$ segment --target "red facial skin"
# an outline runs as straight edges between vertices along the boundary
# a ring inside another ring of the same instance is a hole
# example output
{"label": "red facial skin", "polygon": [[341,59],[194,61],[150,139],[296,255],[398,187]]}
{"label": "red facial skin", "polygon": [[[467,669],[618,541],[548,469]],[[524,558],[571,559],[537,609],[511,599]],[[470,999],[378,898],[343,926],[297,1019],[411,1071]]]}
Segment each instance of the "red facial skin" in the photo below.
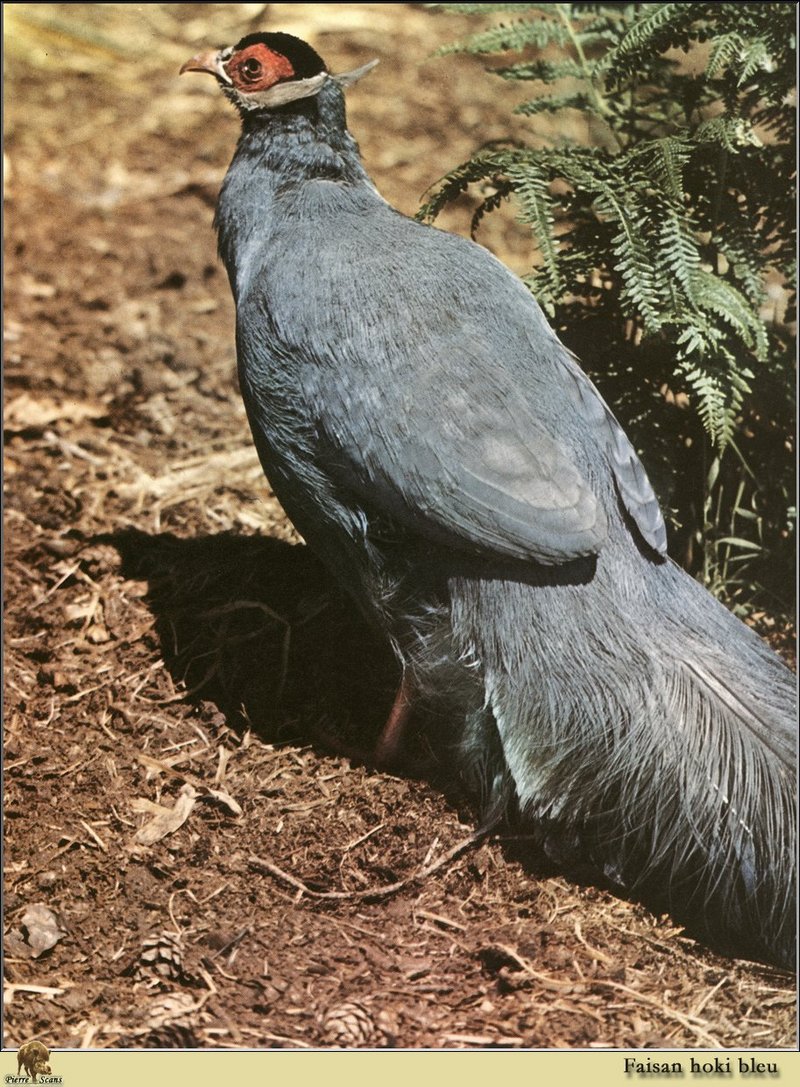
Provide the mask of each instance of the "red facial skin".
{"label": "red facial skin", "polygon": [[226,63],[224,67],[235,88],[242,93],[263,92],[283,80],[291,80],[296,74],[289,60],[284,56],[271,50],[262,43],[257,43],[238,52]]}

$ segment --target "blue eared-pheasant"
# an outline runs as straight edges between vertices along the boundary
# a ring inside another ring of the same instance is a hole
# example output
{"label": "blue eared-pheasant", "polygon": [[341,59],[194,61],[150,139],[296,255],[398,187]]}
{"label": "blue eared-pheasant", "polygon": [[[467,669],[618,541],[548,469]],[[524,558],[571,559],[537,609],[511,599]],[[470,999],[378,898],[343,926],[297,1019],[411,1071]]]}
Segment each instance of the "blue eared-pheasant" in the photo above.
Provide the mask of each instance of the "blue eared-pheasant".
{"label": "blue eared-pheasant", "polygon": [[586,859],[628,891],[653,899],[727,949],[789,966],[795,947],[795,718],[793,677],[762,641],[666,556],[666,532],[658,504],[636,453],[604,401],[550,328],[527,288],[485,248],[409,219],[388,205],[369,178],[346,126],[343,88],[366,70],[334,77],[311,46],[285,33],[262,33],[192,58],[182,70],[211,73],[242,116],[242,133],[217,205],[219,245],[236,303],[239,377],[255,442],[272,487],[297,528],[395,649],[405,675],[383,747],[392,749],[409,699],[435,702],[448,719],[461,767],[482,782],[489,812],[512,799],[553,856]]}

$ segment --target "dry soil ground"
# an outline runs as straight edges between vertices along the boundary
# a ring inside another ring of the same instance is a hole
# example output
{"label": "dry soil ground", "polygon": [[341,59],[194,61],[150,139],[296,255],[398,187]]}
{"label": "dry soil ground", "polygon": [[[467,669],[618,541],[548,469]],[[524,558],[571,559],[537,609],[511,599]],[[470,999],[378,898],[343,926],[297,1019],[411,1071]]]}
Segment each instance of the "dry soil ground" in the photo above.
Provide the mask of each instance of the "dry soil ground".
{"label": "dry soil ground", "polygon": [[[236,389],[231,304],[211,229],[212,207],[236,137],[237,122],[209,79],[176,77],[181,62],[203,45],[232,42],[253,27],[268,25],[308,36],[339,71],[380,56],[381,68],[351,92],[350,120],[377,184],[392,202],[413,213],[425,188],[481,141],[506,134],[509,94],[469,59],[425,59],[465,25],[409,4],[22,5],[7,5],[6,398],[5,1046],[39,1036],[55,1047],[489,1047],[792,1046],[795,1020],[791,979],[768,967],[716,956],[646,909],[548,871],[510,831],[475,841],[476,815],[439,756],[418,737],[418,773],[381,774],[345,753],[374,739],[391,702],[395,670],[317,563],[299,543],[261,477]],[[525,255],[507,222],[484,236],[513,263]]]}

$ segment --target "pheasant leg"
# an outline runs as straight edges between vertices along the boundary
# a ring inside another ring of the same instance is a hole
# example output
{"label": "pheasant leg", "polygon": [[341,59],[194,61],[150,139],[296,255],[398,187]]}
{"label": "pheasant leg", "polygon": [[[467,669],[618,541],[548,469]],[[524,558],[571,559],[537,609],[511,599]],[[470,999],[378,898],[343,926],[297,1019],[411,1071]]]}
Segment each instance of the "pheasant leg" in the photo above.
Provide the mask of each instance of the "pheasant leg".
{"label": "pheasant leg", "polygon": [[374,760],[376,765],[380,767],[394,765],[399,761],[398,757],[411,711],[413,684],[408,673],[404,673],[399,686],[388,718],[382,730],[375,747]]}

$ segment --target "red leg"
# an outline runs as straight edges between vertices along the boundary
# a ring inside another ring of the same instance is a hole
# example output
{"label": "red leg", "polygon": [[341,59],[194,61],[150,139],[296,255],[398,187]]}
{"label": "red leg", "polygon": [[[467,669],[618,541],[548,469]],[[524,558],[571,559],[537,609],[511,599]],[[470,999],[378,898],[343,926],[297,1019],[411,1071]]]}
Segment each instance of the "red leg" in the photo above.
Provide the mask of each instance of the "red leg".
{"label": "red leg", "polygon": [[410,716],[413,688],[413,683],[408,673],[404,673],[388,718],[377,741],[374,760],[377,766],[390,766],[397,762],[407,723]]}

